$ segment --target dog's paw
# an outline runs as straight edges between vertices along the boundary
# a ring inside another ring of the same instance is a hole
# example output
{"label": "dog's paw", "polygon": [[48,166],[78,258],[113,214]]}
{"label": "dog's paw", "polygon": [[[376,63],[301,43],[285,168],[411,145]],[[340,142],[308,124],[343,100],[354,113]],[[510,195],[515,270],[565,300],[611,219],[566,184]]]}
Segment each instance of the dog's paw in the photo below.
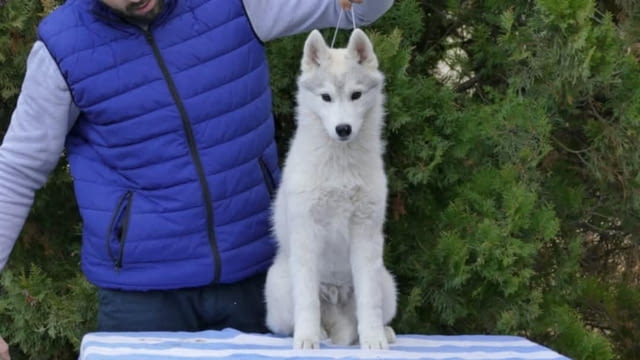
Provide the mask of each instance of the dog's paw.
{"label": "dog's paw", "polygon": [[388,343],[394,343],[396,340],[396,334],[392,327],[390,326],[385,326],[384,329],[385,335],[387,339]]}
{"label": "dog's paw", "polygon": [[297,350],[312,349],[319,349],[320,347],[320,342],[318,338],[304,337],[302,338],[294,337],[293,342],[293,348]]}
{"label": "dog's paw", "polygon": [[360,334],[360,337],[359,337],[361,349],[366,350],[384,350],[389,349],[389,342],[387,336],[388,335],[386,329],[379,329],[379,331],[368,331],[364,334]]}
{"label": "dog's paw", "polygon": [[293,349],[320,349],[320,344],[321,330],[319,327],[317,331],[310,330],[308,331],[294,331],[293,342]]}

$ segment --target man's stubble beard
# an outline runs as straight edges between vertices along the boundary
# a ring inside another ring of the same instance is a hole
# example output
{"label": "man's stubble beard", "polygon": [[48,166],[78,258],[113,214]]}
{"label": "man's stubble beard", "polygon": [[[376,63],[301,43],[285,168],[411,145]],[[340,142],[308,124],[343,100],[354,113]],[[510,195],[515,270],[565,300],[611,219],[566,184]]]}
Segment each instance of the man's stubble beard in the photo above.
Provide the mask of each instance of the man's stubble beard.
{"label": "man's stubble beard", "polygon": [[134,12],[136,7],[131,4],[124,10],[113,10],[129,22],[140,25],[147,25],[153,21],[162,11],[164,7],[164,0],[157,0],[157,1],[154,7],[146,13],[142,15],[136,15]]}

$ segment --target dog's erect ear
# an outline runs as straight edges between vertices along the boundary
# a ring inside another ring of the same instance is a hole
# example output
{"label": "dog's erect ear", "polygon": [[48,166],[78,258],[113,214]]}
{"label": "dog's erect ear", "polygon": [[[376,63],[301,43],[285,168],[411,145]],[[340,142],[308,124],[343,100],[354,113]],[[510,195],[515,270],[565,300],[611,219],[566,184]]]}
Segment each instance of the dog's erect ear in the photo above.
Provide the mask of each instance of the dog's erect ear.
{"label": "dog's erect ear", "polygon": [[302,61],[301,66],[303,71],[307,71],[319,67],[322,62],[328,57],[328,47],[324,39],[321,34],[318,30],[313,30],[309,35],[304,45],[304,49]]}
{"label": "dog's erect ear", "polygon": [[351,35],[347,46],[347,50],[357,59],[358,59],[358,63],[368,67],[377,68],[378,66],[378,61],[373,49],[373,45],[365,33],[357,28],[353,30]]}

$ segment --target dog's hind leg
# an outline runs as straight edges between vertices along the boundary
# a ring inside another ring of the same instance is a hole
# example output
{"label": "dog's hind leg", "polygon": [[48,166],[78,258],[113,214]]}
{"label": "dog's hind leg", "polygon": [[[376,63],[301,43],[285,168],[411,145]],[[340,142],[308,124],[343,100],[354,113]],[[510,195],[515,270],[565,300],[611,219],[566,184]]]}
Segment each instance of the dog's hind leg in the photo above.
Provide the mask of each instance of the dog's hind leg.
{"label": "dog's hind leg", "polygon": [[267,274],[265,286],[266,313],[266,324],[269,329],[277,334],[289,336],[293,334],[294,319],[292,310],[293,304],[290,275],[288,262],[283,257],[276,257]]}
{"label": "dog's hind leg", "polygon": [[396,340],[396,334],[392,327],[390,326],[385,326],[384,330],[386,338],[389,343],[394,343]]}
{"label": "dog's hind leg", "polygon": [[[382,300],[382,308],[383,324],[389,324],[395,315],[397,306],[397,292],[395,280],[388,270],[384,267],[381,278]],[[391,326],[385,326],[385,334],[389,343],[395,342],[396,338],[394,330]]]}
{"label": "dog's hind leg", "polygon": [[357,323],[355,311],[355,304],[353,295],[353,291],[350,287],[342,286],[333,286],[328,290],[329,294],[321,290],[322,323],[327,332],[332,343],[338,345],[351,345],[355,343],[357,339]]}

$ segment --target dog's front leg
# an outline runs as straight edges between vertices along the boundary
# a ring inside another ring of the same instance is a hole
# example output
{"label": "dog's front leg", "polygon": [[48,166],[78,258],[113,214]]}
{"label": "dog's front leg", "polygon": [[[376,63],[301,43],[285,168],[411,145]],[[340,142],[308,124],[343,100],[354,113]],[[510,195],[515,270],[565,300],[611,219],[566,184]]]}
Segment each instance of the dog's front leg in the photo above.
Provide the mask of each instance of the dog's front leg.
{"label": "dog's front leg", "polygon": [[294,309],[294,330],[293,345],[294,349],[315,349],[319,348],[321,333],[321,329],[319,289],[320,284],[318,263],[319,259],[320,245],[316,238],[315,224],[311,221],[307,221],[300,217],[290,222],[291,255],[289,261],[291,274]]}
{"label": "dog's front leg", "polygon": [[353,278],[356,301],[359,341],[362,349],[388,349],[388,342],[383,323],[383,306],[382,291],[380,281],[384,271],[383,258],[383,242],[382,233],[379,228],[375,226],[360,224],[352,227],[352,241],[350,249],[351,270]]}

